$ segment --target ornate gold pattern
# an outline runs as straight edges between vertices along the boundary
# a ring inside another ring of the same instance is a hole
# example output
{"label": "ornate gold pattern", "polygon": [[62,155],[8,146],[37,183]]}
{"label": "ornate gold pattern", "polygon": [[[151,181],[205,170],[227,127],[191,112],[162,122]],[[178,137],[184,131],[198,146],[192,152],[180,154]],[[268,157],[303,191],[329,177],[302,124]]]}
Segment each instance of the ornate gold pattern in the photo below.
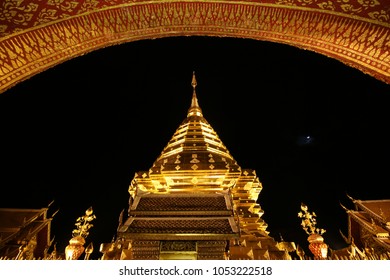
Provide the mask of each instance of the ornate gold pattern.
{"label": "ornate gold pattern", "polygon": [[161,251],[196,251],[196,242],[194,241],[162,241],[161,247]]}
{"label": "ornate gold pattern", "polygon": [[129,243],[131,243],[131,247],[156,247],[160,246],[160,241],[152,241],[146,240],[148,241],[142,240],[134,240]]}
{"label": "ornate gold pattern", "polygon": [[157,220],[147,219],[135,219],[127,230],[127,233],[135,233],[139,232],[145,234],[145,233],[162,234],[206,234],[210,233],[215,234],[233,234],[232,229],[228,220],[226,219],[189,219],[184,220],[184,219],[177,220],[171,219],[161,219]]}
{"label": "ornate gold pattern", "polygon": [[198,257],[196,257],[200,260],[216,260],[227,259],[226,253],[227,241],[217,241],[212,240],[208,241],[198,241],[197,245],[198,253]]}
{"label": "ornate gold pattern", "polygon": [[259,3],[255,1],[209,1],[205,2],[191,1],[174,2],[170,1],[84,1],[78,5],[79,1],[53,0],[43,4],[36,4],[31,1],[7,1],[0,6],[0,28],[3,36],[0,40],[0,92],[25,79],[46,69],[71,58],[105,46],[149,38],[156,38],[177,35],[194,35],[225,36],[241,38],[248,38],[285,43],[315,51],[337,59],[390,84],[390,69],[389,48],[390,44],[389,15],[382,1],[345,0],[331,1],[306,1],[302,0],[278,1],[263,1]]}
{"label": "ornate gold pattern", "polygon": [[[69,241],[69,245],[65,249],[66,260],[74,260],[78,259],[85,250],[84,246],[85,242],[85,238],[89,235],[89,231],[93,226],[92,221],[96,219],[96,217],[93,213],[92,206],[86,210],[84,215],[78,218],[77,219],[75,224],[76,228],[72,232],[73,237]],[[88,254],[86,251],[86,257],[88,258],[90,253],[93,247],[91,243],[88,247]]]}
{"label": "ornate gold pattern", "polygon": [[154,211],[213,211],[220,211],[227,210],[226,205],[225,198],[222,196],[213,196],[215,197],[207,196],[196,196],[182,197],[179,196],[175,197],[145,197],[141,198],[139,203],[137,206],[137,210],[140,211],[152,209]]}
{"label": "ornate gold pattern", "polygon": [[[163,259],[169,258],[226,259],[233,258],[238,259],[245,250],[239,250],[229,253],[230,246],[244,246],[251,251],[251,258],[255,259],[278,258],[281,252],[277,247],[275,240],[266,233],[267,224],[261,219],[263,213],[260,206],[257,202],[258,196],[262,188],[254,170],[242,170],[211,126],[204,117],[198,101],[195,89],[197,83],[193,72],[192,84],[193,92],[190,107],[187,112],[187,117],[182,121],[148,173],[142,172],[137,172],[129,187],[130,199],[129,215],[124,223],[121,222],[118,228],[118,238],[126,241],[138,239],[168,241],[179,242],[180,246],[189,240],[197,242],[197,251],[183,255],[170,252],[159,256]],[[130,253],[125,256],[126,260],[143,257],[135,254],[136,249],[130,249]],[[209,170],[209,159],[213,159],[216,169]],[[196,162],[197,168],[192,168]],[[194,140],[197,144],[194,149]],[[265,252],[272,249],[271,253]],[[180,157],[180,163],[176,162]],[[197,136],[195,141],[193,136]]]}
{"label": "ornate gold pattern", "polygon": [[302,219],[301,225],[304,230],[309,236],[307,240],[309,241],[309,249],[313,254],[315,259],[326,259],[328,254],[328,245],[324,241],[322,234],[326,232],[326,230],[317,227],[317,220],[315,212],[309,212],[307,205],[301,202],[301,210],[298,214],[298,217]]}
{"label": "ornate gold pattern", "polygon": [[[32,0],[10,0],[3,3],[0,7],[0,21],[1,31],[0,36],[8,35],[23,30],[27,27],[39,26],[46,23],[94,11],[116,6],[124,6],[136,3],[150,3],[150,1],[119,0],[113,1],[83,0],[85,1],[63,0],[53,0],[36,2]],[[378,0],[339,0],[335,1],[319,0],[275,0],[273,1],[261,1],[261,3],[272,5],[282,5],[306,8],[306,9],[334,11],[352,15],[357,15],[361,17],[377,20],[381,22],[389,22],[389,10]],[[163,19],[173,15],[175,11],[171,11],[163,14]],[[234,1],[225,1],[227,3]]]}
{"label": "ornate gold pattern", "polygon": [[311,214],[308,210],[308,206],[303,203],[301,203],[301,210],[298,214],[298,217],[302,219],[301,225],[304,230],[308,235],[317,234],[321,235],[327,231],[325,229],[321,229],[317,227],[317,221],[315,212],[311,212]]}

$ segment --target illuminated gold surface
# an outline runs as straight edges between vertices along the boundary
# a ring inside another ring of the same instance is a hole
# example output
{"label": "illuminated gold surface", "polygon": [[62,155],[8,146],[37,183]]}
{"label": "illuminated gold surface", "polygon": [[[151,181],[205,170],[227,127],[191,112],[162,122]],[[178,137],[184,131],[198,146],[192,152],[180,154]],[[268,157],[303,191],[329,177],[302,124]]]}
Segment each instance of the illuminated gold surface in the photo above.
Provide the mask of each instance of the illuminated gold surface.
{"label": "illuminated gold surface", "polygon": [[[263,212],[257,201],[262,186],[254,170],[241,168],[203,116],[197,97],[195,75],[193,75],[193,94],[187,116],[176,131],[150,170],[137,172],[129,187],[130,198],[128,216],[125,220],[121,213],[117,239],[110,243],[101,243],[100,250],[103,260],[116,259],[242,259],[291,259],[290,252],[295,250],[300,259],[304,259],[305,254],[303,250],[292,242],[277,242],[268,235],[266,222],[261,219]],[[316,226],[316,216],[314,212],[310,213],[306,205],[301,204],[301,211],[298,215],[302,220],[302,226],[308,235],[309,247],[317,259],[390,259],[390,200],[356,200],[351,198],[356,207],[355,211],[346,209],[349,219],[349,237],[345,238],[349,246],[339,250],[330,250],[330,256],[326,256],[328,248],[321,235],[326,231]],[[7,234],[22,236],[23,239],[13,240],[8,236],[0,241],[2,246],[9,240],[21,244],[19,254],[15,257],[9,254],[0,255],[0,259],[27,259],[36,258],[30,254],[36,247],[35,233],[50,224],[51,219],[46,218],[47,209],[35,210],[27,210],[32,216],[26,220],[25,209],[1,209],[0,214],[5,213],[3,219],[34,227],[28,228],[28,237],[9,231],[9,227],[2,228]],[[92,226],[90,222],[96,218],[91,207],[77,220],[76,228],[73,232],[74,237],[70,241],[69,259],[78,258],[73,253],[82,252],[88,232]],[[57,259],[56,247],[49,256],[45,250],[43,259]],[[50,227],[46,230],[48,234],[44,245],[50,246]],[[93,248],[91,243],[85,250],[87,260]],[[354,237],[352,227],[357,227],[358,235]],[[182,149],[174,149],[179,141]],[[192,122],[195,129],[187,129]],[[139,224],[132,229],[133,222]],[[38,221],[37,228],[32,222]]]}
{"label": "illuminated gold surface", "polygon": [[[65,256],[66,260],[77,260],[85,250],[84,245],[86,241],[85,239],[89,235],[89,231],[93,226],[91,222],[97,218],[93,213],[92,206],[86,210],[84,215],[78,218],[77,219],[75,224],[76,228],[72,232],[72,237],[69,241],[69,245],[65,249]],[[86,258],[88,258],[91,253],[93,249],[92,244],[87,245]]]}
{"label": "illuminated gold surface", "polygon": [[390,44],[389,19],[389,12],[383,1],[363,1],[359,0],[331,1],[270,0],[259,3],[255,1],[118,1],[74,1],[60,0],[37,4],[32,1],[6,1],[0,8],[0,58],[0,92],[3,92],[13,85],[53,66],[72,58],[103,47],[140,40],[176,36],[224,36],[238,38],[247,38],[284,43],[314,51],[339,60],[385,82],[390,84],[390,69],[389,48]]}
{"label": "illuminated gold surface", "polygon": [[[176,248],[180,260],[183,256],[180,246],[172,246],[168,255],[161,256],[160,253],[170,244],[179,244],[187,248],[193,243],[196,247],[196,259],[247,259],[249,250],[251,259],[277,259],[286,257],[284,249],[280,250],[275,241],[266,232],[267,225],[261,218],[263,212],[257,201],[262,186],[254,170],[242,169],[235,160],[212,127],[204,117],[197,97],[195,72],[191,84],[193,88],[191,104],[186,117],[176,130],[168,143],[148,171],[141,171],[136,173],[129,187],[130,196],[128,217],[120,222],[117,233],[118,239],[110,245],[104,245],[101,251],[104,259],[116,258],[133,259],[157,259],[174,258]],[[119,244],[122,249],[114,253]],[[193,257],[192,253],[187,257]]]}
{"label": "illuminated gold surface", "polygon": [[305,232],[309,235],[307,239],[309,243],[309,249],[312,253],[315,259],[321,260],[322,259],[326,259],[328,254],[328,245],[324,242],[324,238],[321,236],[327,231],[317,227],[317,217],[315,212],[308,212],[308,206],[301,202],[301,210],[298,214],[298,217],[302,219],[301,225]]}

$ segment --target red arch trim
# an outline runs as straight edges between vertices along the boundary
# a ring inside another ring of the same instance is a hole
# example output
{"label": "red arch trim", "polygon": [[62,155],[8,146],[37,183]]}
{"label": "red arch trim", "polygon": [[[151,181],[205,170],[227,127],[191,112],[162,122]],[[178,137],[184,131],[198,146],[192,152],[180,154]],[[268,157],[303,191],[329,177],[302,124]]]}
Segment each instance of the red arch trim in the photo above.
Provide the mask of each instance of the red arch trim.
{"label": "red arch trim", "polygon": [[0,93],[16,84],[36,74],[62,62],[100,48],[132,41],[173,36],[222,36],[270,41],[288,44],[320,53],[339,60],[368,74],[386,83],[390,83],[390,60],[389,56],[390,36],[389,25],[348,15],[291,6],[271,5],[248,2],[160,2],[152,1],[105,8],[38,26],[18,33],[14,33],[0,39]]}

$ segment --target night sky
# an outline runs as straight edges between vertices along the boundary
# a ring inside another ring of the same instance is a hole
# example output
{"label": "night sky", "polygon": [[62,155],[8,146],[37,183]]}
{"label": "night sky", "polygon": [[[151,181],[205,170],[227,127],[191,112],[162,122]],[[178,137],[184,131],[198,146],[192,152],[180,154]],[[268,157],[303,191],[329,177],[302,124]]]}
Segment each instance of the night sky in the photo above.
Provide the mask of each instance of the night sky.
{"label": "night sky", "polygon": [[86,243],[93,242],[96,254],[102,242],[110,242],[115,235],[120,211],[127,208],[129,195],[127,189],[136,171],[148,170],[186,116],[192,97],[191,77],[194,70],[198,81],[197,94],[204,116],[241,167],[255,170],[264,187],[258,198],[271,236],[278,240],[294,241],[307,250],[306,235],[297,216],[302,202],[317,214],[318,227],[328,230],[323,236],[332,249],[337,249],[345,245],[339,231],[347,235],[347,216],[340,203],[351,209],[352,205],[346,194],[358,199],[390,199],[388,180],[390,151],[388,125],[390,118],[390,86],[341,62],[317,53],[282,44],[244,39],[201,37],[171,38],[139,41],[105,48],[65,62],[16,85],[0,95],[1,150],[0,163],[0,185],[3,191],[0,197],[0,207],[21,208],[43,208],[53,201],[49,214],[59,209],[52,223],[52,232],[59,251],[63,251],[71,236],[76,219],[92,206],[97,217]]}

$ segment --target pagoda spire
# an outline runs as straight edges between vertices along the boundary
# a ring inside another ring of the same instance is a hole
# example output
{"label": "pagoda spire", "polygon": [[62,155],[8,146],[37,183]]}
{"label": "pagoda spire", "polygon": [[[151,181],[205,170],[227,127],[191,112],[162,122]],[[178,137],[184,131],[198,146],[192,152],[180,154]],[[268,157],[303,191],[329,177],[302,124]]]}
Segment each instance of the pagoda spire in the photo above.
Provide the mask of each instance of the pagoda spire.
{"label": "pagoda spire", "polygon": [[193,71],[192,81],[191,84],[193,88],[193,93],[191,103],[191,105],[188,111],[187,117],[194,116],[203,116],[201,108],[199,107],[198,100],[196,94],[196,89],[197,83],[195,75],[195,71]]}

